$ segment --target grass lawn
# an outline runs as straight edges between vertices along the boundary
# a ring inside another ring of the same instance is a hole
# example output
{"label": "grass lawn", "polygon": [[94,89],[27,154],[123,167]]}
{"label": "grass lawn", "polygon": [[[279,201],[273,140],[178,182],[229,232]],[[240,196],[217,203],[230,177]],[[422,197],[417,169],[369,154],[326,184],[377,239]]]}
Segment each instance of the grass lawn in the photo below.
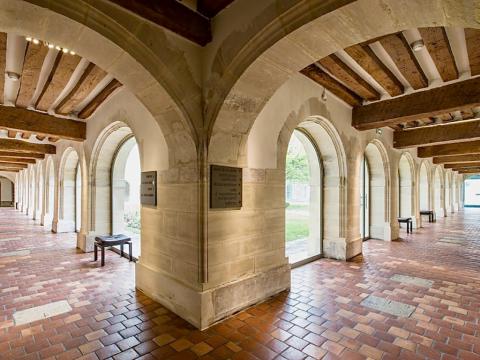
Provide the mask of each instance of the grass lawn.
{"label": "grass lawn", "polygon": [[288,219],[288,217],[287,216],[286,225],[286,242],[299,239],[307,237],[309,233],[309,230],[308,219]]}
{"label": "grass lawn", "polygon": [[290,204],[287,206],[287,210],[301,210],[308,211],[309,209],[309,205],[307,204]]}

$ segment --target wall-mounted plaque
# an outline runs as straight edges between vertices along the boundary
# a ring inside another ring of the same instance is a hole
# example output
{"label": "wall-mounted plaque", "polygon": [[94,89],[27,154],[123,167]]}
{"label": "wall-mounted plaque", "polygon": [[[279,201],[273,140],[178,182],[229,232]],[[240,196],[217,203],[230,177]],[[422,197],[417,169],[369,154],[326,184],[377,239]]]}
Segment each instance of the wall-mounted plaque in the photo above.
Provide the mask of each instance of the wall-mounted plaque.
{"label": "wall-mounted plaque", "polygon": [[215,209],[225,209],[232,208],[237,209],[242,207],[242,168],[231,167],[215,165],[211,165],[210,170],[210,208]]}
{"label": "wall-mounted plaque", "polygon": [[141,187],[140,191],[141,199],[141,204],[144,205],[157,206],[157,171],[149,171],[147,172],[141,172]]}

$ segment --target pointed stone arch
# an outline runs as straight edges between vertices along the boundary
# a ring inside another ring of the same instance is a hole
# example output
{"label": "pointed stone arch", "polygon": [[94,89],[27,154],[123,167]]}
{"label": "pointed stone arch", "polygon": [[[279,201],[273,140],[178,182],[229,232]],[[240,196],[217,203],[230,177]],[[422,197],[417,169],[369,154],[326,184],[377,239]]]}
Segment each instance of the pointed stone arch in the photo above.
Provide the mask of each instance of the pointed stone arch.
{"label": "pointed stone arch", "polygon": [[390,182],[390,164],[387,151],[383,143],[379,139],[375,139],[368,143],[365,149],[365,156],[370,174],[370,237],[383,240],[392,240],[392,234],[390,220],[390,203],[391,199]]}
{"label": "pointed stone arch", "polygon": [[401,217],[411,217],[413,222],[413,226],[417,228],[417,222],[416,189],[416,180],[417,176],[415,167],[415,163],[412,156],[409,152],[406,151],[401,154],[398,165],[399,184],[398,185],[398,215]]}

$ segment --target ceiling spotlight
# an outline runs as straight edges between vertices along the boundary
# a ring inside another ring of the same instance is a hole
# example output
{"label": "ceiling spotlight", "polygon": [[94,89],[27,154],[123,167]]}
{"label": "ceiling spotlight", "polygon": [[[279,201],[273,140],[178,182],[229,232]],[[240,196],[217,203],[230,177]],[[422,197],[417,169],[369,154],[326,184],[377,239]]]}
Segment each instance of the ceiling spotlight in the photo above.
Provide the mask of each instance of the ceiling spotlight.
{"label": "ceiling spotlight", "polygon": [[20,75],[14,72],[11,72],[7,71],[6,73],[8,78],[14,81],[18,81],[20,79]]}
{"label": "ceiling spotlight", "polygon": [[35,45],[41,44],[40,43],[40,41],[39,40],[34,38],[32,41]]}
{"label": "ceiling spotlight", "polygon": [[423,40],[419,39],[421,40],[417,40],[411,43],[410,46],[413,51],[417,52],[423,49],[425,45],[424,44]]}
{"label": "ceiling spotlight", "polygon": [[70,55],[75,55],[76,53],[75,52],[71,50],[70,53]]}
{"label": "ceiling spotlight", "polygon": [[64,48],[62,49],[63,53],[67,53],[70,51],[66,48]]}
{"label": "ceiling spotlight", "polygon": [[322,101],[327,101],[327,97],[326,90],[324,87],[321,97]]}
{"label": "ceiling spotlight", "polygon": [[381,128],[377,128],[376,130],[376,134],[381,135],[382,133],[382,129]]}
{"label": "ceiling spotlight", "polygon": [[31,42],[32,41],[32,37],[26,37],[26,41]]}
{"label": "ceiling spotlight", "polygon": [[50,43],[49,42],[48,47],[50,49],[52,49],[56,46],[54,44]]}
{"label": "ceiling spotlight", "polygon": [[61,47],[57,45],[56,47],[55,45],[55,49],[59,51],[61,50]]}

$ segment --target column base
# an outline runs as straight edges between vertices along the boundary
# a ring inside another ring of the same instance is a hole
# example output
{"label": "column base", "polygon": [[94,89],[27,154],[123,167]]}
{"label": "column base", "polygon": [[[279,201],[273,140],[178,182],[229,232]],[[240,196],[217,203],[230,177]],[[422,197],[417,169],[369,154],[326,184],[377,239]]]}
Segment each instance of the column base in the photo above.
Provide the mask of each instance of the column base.
{"label": "column base", "polygon": [[55,234],[56,233],[75,232],[75,222],[71,220],[69,220],[59,219],[61,220],[53,221],[52,226],[52,230]]}
{"label": "column base", "polygon": [[412,225],[413,229],[417,229],[422,227],[422,220],[420,216],[412,216]]}
{"label": "column base", "polygon": [[447,216],[445,210],[446,209],[440,208],[436,209],[435,210],[435,214],[437,218],[441,217],[445,217]]}
{"label": "column base", "polygon": [[290,268],[288,264],[223,285],[208,290],[202,291],[192,288],[178,281],[162,271],[143,264],[140,259],[136,264],[136,288],[141,291],[193,325],[202,330],[227,317],[247,307],[260,302],[280,292],[290,288]]}
{"label": "column base", "polygon": [[352,258],[362,253],[363,239],[359,238],[353,240],[349,242],[347,242],[346,253],[346,258],[347,260]]}
{"label": "column base", "polygon": [[52,230],[53,215],[52,217],[50,214],[46,213],[43,217],[42,221],[42,225],[44,226],[46,230]]}

